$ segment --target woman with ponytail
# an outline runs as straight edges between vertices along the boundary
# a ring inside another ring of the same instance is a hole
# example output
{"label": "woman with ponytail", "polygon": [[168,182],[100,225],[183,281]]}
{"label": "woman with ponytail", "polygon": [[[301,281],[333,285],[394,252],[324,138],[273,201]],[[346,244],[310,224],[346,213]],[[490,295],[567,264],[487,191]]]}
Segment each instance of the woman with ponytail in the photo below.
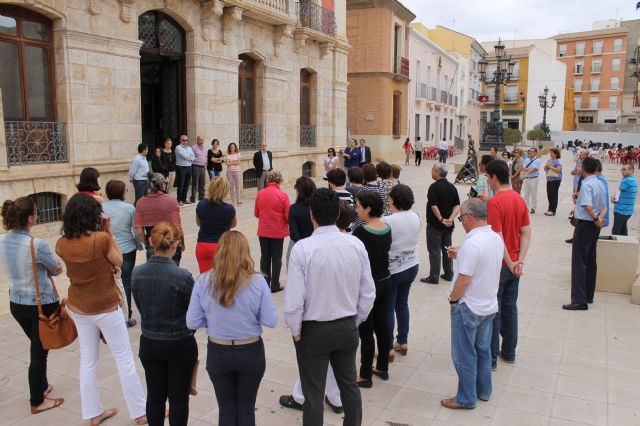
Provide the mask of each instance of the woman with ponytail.
{"label": "woman with ponytail", "polygon": [[186,315],[194,284],[193,278],[190,272],[177,266],[172,258],[180,241],[181,235],[173,224],[163,221],[154,226],[149,238],[154,253],[145,264],[135,267],[132,274],[132,291],[134,300],[141,316],[141,330],[139,356],[144,368],[147,386],[147,396],[146,411],[149,425],[164,425],[166,399],[169,398],[169,425],[174,426],[187,425],[189,414],[189,395],[192,373],[198,357],[198,350],[194,334],[186,325]]}
{"label": "woman with ponytail", "polygon": [[33,240],[35,253],[34,262],[39,285],[41,302],[44,315],[49,316],[57,310],[58,304],[49,275],[59,275],[62,271],[62,266],[46,241],[31,236],[31,229],[37,222],[38,213],[36,204],[31,197],[21,197],[14,201],[10,200],[5,201],[1,211],[3,226],[7,233],[0,235],[0,258],[5,268],[10,285],[9,296],[11,313],[31,342],[28,375],[30,394],[31,413],[36,414],[59,406],[64,402],[64,398],[49,398],[53,388],[47,381],[47,359],[48,351],[43,348],[39,336],[38,311],[36,299],[36,290],[32,263],[31,240]]}

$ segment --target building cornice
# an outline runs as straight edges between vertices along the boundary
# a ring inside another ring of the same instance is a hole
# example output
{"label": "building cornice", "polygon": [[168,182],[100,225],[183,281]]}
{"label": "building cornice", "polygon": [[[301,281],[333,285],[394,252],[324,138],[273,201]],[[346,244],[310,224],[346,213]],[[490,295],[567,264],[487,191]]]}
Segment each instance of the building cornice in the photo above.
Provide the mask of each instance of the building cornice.
{"label": "building cornice", "polygon": [[381,7],[391,10],[395,15],[405,20],[410,22],[416,19],[416,15],[410,10],[397,0],[346,0],[346,7],[347,11],[354,9],[372,8]]}

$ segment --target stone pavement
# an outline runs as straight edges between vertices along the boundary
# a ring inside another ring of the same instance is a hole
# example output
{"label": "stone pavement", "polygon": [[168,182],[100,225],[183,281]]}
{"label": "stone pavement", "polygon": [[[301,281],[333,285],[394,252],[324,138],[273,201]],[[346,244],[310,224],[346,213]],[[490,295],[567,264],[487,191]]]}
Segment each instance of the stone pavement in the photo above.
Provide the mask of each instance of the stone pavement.
{"label": "stone pavement", "polygon": [[[536,425],[640,425],[640,372],[637,359],[640,352],[640,306],[630,305],[629,296],[597,293],[594,303],[587,312],[564,312],[560,306],[569,301],[570,246],[563,241],[573,232],[565,217],[569,211],[571,177],[567,174],[563,180],[558,217],[547,217],[542,214],[547,206],[544,181],[539,184],[538,213],[532,216],[533,238],[521,283],[519,301],[520,321],[518,350],[516,364],[500,363],[493,375],[494,392],[489,402],[479,402],[475,410],[453,411],[440,407],[439,400],[455,393],[457,380],[450,356],[450,326],[447,282],[436,286],[414,282],[410,296],[411,320],[410,349],[406,357],[398,356],[390,368],[390,379],[387,383],[374,378],[373,389],[362,389],[364,425]],[[79,355],[77,341],[67,349],[49,352],[49,381],[56,387],[52,395],[66,398],[63,407],[35,416],[28,414],[28,389],[26,373],[29,356],[28,341],[8,312],[6,277],[0,275],[0,425],[81,425],[78,375]],[[256,410],[257,424],[281,426],[301,424],[301,412],[280,408],[278,401],[280,395],[289,393],[297,374],[295,354],[290,334],[281,318],[276,330],[264,329],[267,369],[258,394]],[[101,345],[102,357],[98,375],[104,407],[117,406],[121,413],[106,424],[113,425],[133,424],[128,417],[114,363],[106,346]],[[191,398],[189,425],[216,424],[218,412],[212,386],[201,362],[198,381],[199,395]],[[414,188],[417,202],[413,209],[424,217],[432,161],[426,161],[421,168],[405,167],[400,180]],[[252,214],[254,191],[244,191],[244,203],[238,210],[239,227],[249,238],[257,266],[259,257],[256,222]],[[182,264],[195,274],[197,270],[194,252],[196,232],[194,207],[184,207],[182,216],[187,234],[187,251]],[[421,270],[418,277],[427,276],[428,260],[425,239],[420,238]],[[616,187],[619,179],[618,165],[604,165],[612,187]],[[342,417],[325,409],[325,423],[331,425],[341,425]],[[206,358],[205,332],[197,332],[201,361]],[[140,325],[130,329],[132,346],[137,354]],[[457,225],[453,244],[458,245],[464,241],[464,230]],[[631,235],[638,235],[638,215],[631,219]],[[283,292],[273,296],[277,307],[282,310]],[[57,280],[65,295],[67,283],[61,277]],[[468,192],[468,185],[459,185],[461,197]],[[572,161],[567,157],[565,168],[570,169]],[[144,381],[143,371],[138,359],[138,369]],[[458,156],[454,161],[463,163],[464,157]],[[290,185],[287,190],[293,200],[293,191]],[[41,227],[37,233],[51,232]],[[139,264],[145,257],[139,253]],[[54,236],[48,238],[53,245]]]}

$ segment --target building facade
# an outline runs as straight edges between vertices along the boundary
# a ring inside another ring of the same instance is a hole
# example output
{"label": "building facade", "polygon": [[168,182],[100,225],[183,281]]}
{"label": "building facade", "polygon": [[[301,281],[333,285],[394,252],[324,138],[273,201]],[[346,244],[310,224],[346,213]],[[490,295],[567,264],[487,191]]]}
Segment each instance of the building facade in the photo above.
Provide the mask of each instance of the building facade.
{"label": "building facade", "polygon": [[274,155],[274,163],[288,179],[319,172],[326,147],[346,138],[345,126],[347,78],[346,0],[295,1],[291,0],[86,0],[28,0],[7,2],[0,0],[0,45],[3,60],[0,66],[0,85],[2,100],[0,119],[0,198],[4,199],[33,194],[56,215],[67,197],[73,194],[78,175],[84,167],[96,167],[101,173],[101,184],[112,178],[126,180],[126,171],[139,143],[144,140],[153,150],[167,136],[177,143],[180,134],[205,137],[207,147],[216,137],[224,148],[231,142],[239,144],[246,187],[254,186],[256,174],[250,161],[253,153],[265,139]]}
{"label": "building facade", "polygon": [[409,25],[416,16],[397,0],[347,0],[347,36],[352,48],[348,58],[348,76],[347,125],[350,138],[364,138],[371,147],[374,159],[394,160],[402,158],[402,137],[408,137],[407,118],[410,74],[409,53]]}
{"label": "building facade", "polygon": [[627,38],[627,43],[625,63],[625,75],[622,93],[622,106],[620,123],[635,125],[640,124],[640,96],[639,92],[640,66],[640,20],[629,20],[620,22],[620,25],[628,29]]}
{"label": "building facade", "polygon": [[566,64],[566,84],[574,88],[574,101],[578,124],[597,124],[619,123],[622,115],[622,101],[625,76],[625,65],[628,30],[624,27],[615,27],[582,32],[561,34],[552,38],[557,41],[557,58]]}

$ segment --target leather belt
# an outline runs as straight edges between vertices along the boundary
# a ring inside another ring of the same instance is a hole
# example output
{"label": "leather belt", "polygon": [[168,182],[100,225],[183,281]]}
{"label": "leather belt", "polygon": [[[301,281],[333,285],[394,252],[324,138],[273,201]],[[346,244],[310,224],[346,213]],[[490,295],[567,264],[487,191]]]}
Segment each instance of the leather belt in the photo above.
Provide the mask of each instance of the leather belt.
{"label": "leather belt", "polygon": [[540,176],[536,176],[532,177],[526,177],[526,179],[535,179],[539,177]]}
{"label": "leather belt", "polygon": [[259,341],[261,338],[260,336],[248,338],[249,339],[237,339],[231,340],[219,339],[209,336],[209,341],[218,345],[233,346],[248,345]]}

